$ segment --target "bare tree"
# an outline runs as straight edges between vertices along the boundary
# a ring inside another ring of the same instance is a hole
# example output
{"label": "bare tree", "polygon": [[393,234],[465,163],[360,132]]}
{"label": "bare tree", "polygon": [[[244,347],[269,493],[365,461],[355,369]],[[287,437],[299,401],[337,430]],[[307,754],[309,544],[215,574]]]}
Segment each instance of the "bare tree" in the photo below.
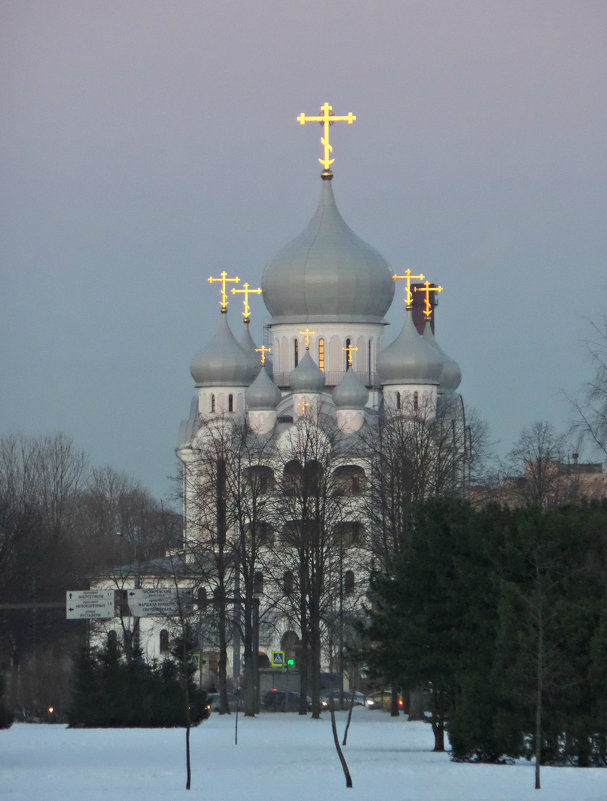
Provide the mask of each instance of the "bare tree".
{"label": "bare tree", "polygon": [[574,428],[581,434],[582,438],[591,443],[607,456],[607,314],[599,322],[593,324],[593,338],[587,342],[587,349],[594,372],[593,378],[586,384],[582,392],[581,399],[572,402],[578,419]]}
{"label": "bare tree", "polygon": [[504,483],[505,500],[513,504],[543,509],[570,501],[576,497],[577,483],[574,476],[570,476],[566,468],[565,455],[567,451],[565,436],[557,434],[553,425],[545,421],[538,421],[524,429],[508,458],[508,463],[511,474]]}
{"label": "bare tree", "polygon": [[277,486],[273,501],[272,514],[278,534],[272,554],[272,567],[275,577],[275,585],[283,588],[282,601],[285,612],[299,630],[302,656],[298,659],[301,681],[301,713],[305,713],[305,694],[309,690],[312,700],[312,715],[317,718],[320,713],[320,673],[323,638],[337,589],[336,580],[344,575],[352,541],[345,542],[352,532],[348,528],[347,504],[342,492],[337,470],[343,459],[340,453],[340,435],[333,422],[326,419],[316,409],[310,411],[285,433],[277,445]]}

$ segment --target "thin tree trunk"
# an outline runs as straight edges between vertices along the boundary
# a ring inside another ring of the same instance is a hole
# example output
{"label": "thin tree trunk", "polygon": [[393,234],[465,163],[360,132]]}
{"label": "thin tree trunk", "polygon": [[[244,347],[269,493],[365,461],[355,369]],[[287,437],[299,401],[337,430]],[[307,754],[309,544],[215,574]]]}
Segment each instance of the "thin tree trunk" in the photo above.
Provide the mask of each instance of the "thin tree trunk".
{"label": "thin tree trunk", "polygon": [[331,715],[331,719],[334,742],[344,773],[346,780],[346,787],[351,789],[353,785],[348,766],[340,746],[337,731],[334,710],[332,704],[330,709]]}
{"label": "thin tree trunk", "polygon": [[541,768],[542,740],[542,706],[543,684],[543,621],[541,599],[538,605],[538,630],[537,653],[537,678],[535,720],[535,790],[541,789],[541,780],[540,776]]}

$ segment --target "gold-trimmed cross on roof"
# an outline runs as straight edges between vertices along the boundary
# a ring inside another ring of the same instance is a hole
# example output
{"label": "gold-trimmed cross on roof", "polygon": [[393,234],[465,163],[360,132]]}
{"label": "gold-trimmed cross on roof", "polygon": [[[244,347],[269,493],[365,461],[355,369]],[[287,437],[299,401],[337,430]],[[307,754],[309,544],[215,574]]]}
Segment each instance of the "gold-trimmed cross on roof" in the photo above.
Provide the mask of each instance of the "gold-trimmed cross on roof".
{"label": "gold-trimmed cross on roof", "polygon": [[342,347],[342,351],[348,352],[347,353],[347,363],[348,367],[352,366],[352,354],[353,350],[354,352],[358,351],[358,347],[352,346],[351,344],[345,347]]}
{"label": "gold-trimmed cross on roof", "polygon": [[309,340],[310,336],[315,334],[317,332],[313,331],[310,331],[307,327],[305,331],[300,331],[299,334],[306,337],[306,350],[309,350]]}
{"label": "gold-trimmed cross on roof", "polygon": [[209,277],[209,283],[220,282],[221,284],[221,297],[220,304],[222,313],[227,313],[228,300],[226,290],[226,283],[230,282],[239,283],[240,281],[239,277],[231,278],[227,278],[227,273],[224,269],[220,274],[220,278]]}
{"label": "gold-trimmed cross on roof", "polygon": [[432,307],[429,298],[431,292],[435,292],[439,293],[443,291],[443,286],[431,286],[429,281],[425,281],[423,287],[418,286],[414,287],[414,291],[424,293],[425,295],[425,306],[423,313],[428,321],[432,313]]}
{"label": "gold-trimmed cross on roof", "polygon": [[249,322],[250,316],[250,307],[248,302],[249,294],[256,294],[260,295],[262,292],[261,288],[252,289],[248,283],[249,282],[245,282],[242,289],[232,288],[231,292],[234,294],[240,293],[244,294],[244,311],[242,312],[245,322]]}
{"label": "gold-trimmed cross on roof", "polygon": [[333,149],[329,141],[329,128],[335,121],[344,121],[351,125],[357,118],[351,112],[347,115],[343,116],[334,115],[332,107],[327,101],[321,106],[321,110],[320,116],[306,116],[303,112],[297,117],[297,121],[303,126],[307,122],[311,122],[315,121],[320,122],[324,129],[321,139],[321,143],[324,147],[324,157],[317,159],[327,172],[335,159],[330,158]]}
{"label": "gold-trimmed cross on roof", "polygon": [[423,281],[426,277],[422,274],[418,275],[412,275],[410,269],[406,269],[404,275],[393,274],[393,280],[405,280],[406,282],[405,304],[407,309],[410,309],[413,303],[413,294],[410,287],[412,280],[419,280]]}
{"label": "gold-trimmed cross on roof", "polygon": [[261,357],[261,365],[265,365],[265,354],[267,353],[271,353],[271,348],[270,348],[263,345],[259,348],[255,348],[255,352],[259,352],[262,354]]}

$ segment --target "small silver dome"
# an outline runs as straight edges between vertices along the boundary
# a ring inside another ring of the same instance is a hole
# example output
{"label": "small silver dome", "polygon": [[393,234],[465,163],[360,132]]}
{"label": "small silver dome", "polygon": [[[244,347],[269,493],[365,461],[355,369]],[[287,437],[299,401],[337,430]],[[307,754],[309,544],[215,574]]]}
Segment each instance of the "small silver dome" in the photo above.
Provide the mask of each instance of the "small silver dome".
{"label": "small silver dome", "polygon": [[281,393],[277,386],[273,383],[263,365],[254,381],[245,391],[245,398],[247,406],[249,410],[274,410],[281,398]]}
{"label": "small silver dome", "polygon": [[337,209],[330,181],[323,181],[319,205],[311,221],[301,234],[274,257],[265,270],[261,282],[263,300],[275,322],[323,322],[339,320],[354,322],[381,322],[394,297],[394,283],[388,263],[378,252],[359,238],[348,226]]}
{"label": "small silver dome", "polygon": [[335,388],[332,394],[332,398],[334,403],[337,408],[346,409],[362,409],[366,404],[369,397],[369,393],[367,387],[363,384],[354,371],[350,368],[346,372],[343,378]]}
{"label": "small silver dome", "polygon": [[240,326],[240,333],[236,339],[244,350],[251,353],[257,366],[259,366],[259,354],[256,353],[255,349],[257,347],[250,333],[250,322],[242,322]]}
{"label": "small silver dome", "polygon": [[255,354],[247,353],[236,340],[228,325],[226,314],[221,314],[217,328],[213,337],[209,344],[194,357],[190,366],[190,372],[197,386],[247,386],[252,382],[256,375],[258,367],[254,358]]}
{"label": "small silver dome", "polygon": [[455,360],[447,354],[444,351],[438,344],[429,324],[425,324],[423,338],[429,344],[434,347],[442,361],[442,368],[439,377],[439,390],[442,392],[453,392],[458,388],[461,382],[462,376],[459,366]]}
{"label": "small silver dome", "polygon": [[402,329],[397,338],[386,348],[381,353],[378,360],[378,371],[384,385],[411,384],[437,384],[443,363],[437,351],[418,334],[410,311],[407,311]]}
{"label": "small silver dome", "polygon": [[290,373],[289,382],[291,389],[295,392],[307,392],[318,393],[323,389],[325,382],[325,376],[310,355],[309,351],[306,351],[305,355],[294,370]]}

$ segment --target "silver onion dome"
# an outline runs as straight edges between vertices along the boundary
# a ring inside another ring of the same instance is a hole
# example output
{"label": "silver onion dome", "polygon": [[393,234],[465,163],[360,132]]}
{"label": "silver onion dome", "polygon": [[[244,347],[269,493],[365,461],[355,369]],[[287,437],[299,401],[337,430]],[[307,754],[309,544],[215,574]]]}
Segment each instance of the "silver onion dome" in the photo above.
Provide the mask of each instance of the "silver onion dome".
{"label": "silver onion dome", "polygon": [[394,283],[389,265],[379,252],[359,238],[346,224],[337,208],[330,180],[322,183],[320,202],[312,219],[304,231],[274,257],[264,272],[261,283],[264,301],[275,323],[286,322],[325,322],[346,319],[351,322],[381,322],[394,297]]}
{"label": "silver onion dome", "polygon": [[248,386],[254,379],[257,373],[258,366],[256,362],[254,353],[249,353],[238,343],[229,327],[227,320],[227,314],[221,314],[218,325],[212,339],[193,359],[190,366],[190,372],[197,386]]}
{"label": "silver onion dome", "polygon": [[378,362],[378,371],[383,385],[414,384],[438,384],[439,377],[443,364],[442,360],[438,353],[417,331],[410,311],[407,311],[401,331],[396,339],[386,348],[381,352]]}
{"label": "silver onion dome", "polygon": [[424,340],[434,347],[442,361],[442,366],[439,378],[439,390],[442,392],[454,392],[459,386],[461,382],[462,376],[458,363],[441,348],[436,340],[429,324],[426,324],[423,336]]}
{"label": "silver onion dome", "polygon": [[274,410],[281,398],[281,392],[271,379],[268,374],[263,365],[253,383],[245,390],[245,398],[247,406],[249,410]]}
{"label": "silver onion dome", "polygon": [[369,397],[369,393],[367,388],[361,381],[351,368],[346,371],[344,376],[334,390],[332,394],[332,398],[334,403],[337,408],[346,409],[362,409],[366,404]]}
{"label": "silver onion dome", "polygon": [[304,356],[299,363],[289,375],[289,382],[291,389],[295,392],[305,392],[318,393],[323,389],[325,382],[325,376],[310,355],[309,351],[306,351]]}

